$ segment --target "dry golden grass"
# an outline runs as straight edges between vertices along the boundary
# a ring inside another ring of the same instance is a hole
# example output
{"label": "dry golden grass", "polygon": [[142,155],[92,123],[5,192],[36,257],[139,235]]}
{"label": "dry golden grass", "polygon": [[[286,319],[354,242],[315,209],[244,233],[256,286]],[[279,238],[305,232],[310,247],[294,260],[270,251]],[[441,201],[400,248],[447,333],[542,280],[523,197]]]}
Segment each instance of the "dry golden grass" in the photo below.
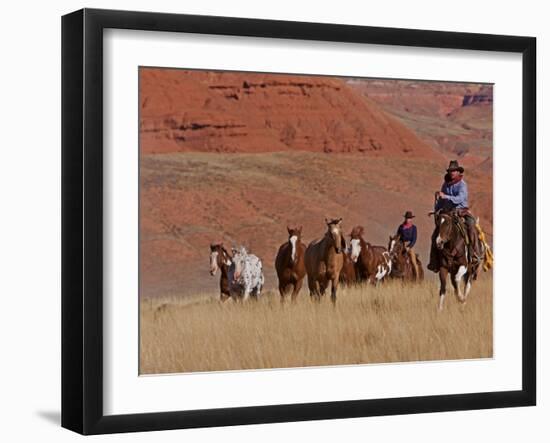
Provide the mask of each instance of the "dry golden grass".
{"label": "dry golden grass", "polygon": [[392,362],[485,358],[493,357],[492,278],[486,273],[474,284],[466,305],[459,305],[450,287],[442,313],[437,311],[438,285],[434,279],[415,286],[406,286],[392,281],[380,287],[359,287],[340,290],[336,307],[332,306],[328,296],[317,305],[309,299],[307,288],[303,288],[295,304],[288,302],[282,305],[277,294],[270,292],[264,294],[262,300],[245,303],[220,302],[212,295],[201,295],[191,298],[157,298],[142,300],[140,307],[140,370],[142,374],[314,366]]}

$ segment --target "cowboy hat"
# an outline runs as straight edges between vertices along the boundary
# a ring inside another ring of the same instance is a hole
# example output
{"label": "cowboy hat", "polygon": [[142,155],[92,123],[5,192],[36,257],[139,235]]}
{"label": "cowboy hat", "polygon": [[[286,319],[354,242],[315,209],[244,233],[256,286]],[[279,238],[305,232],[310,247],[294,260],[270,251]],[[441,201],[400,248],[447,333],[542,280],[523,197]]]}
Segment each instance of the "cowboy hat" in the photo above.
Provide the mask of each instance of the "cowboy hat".
{"label": "cowboy hat", "polygon": [[457,160],[451,160],[447,169],[447,172],[450,172],[454,170],[458,170],[461,174],[462,173],[464,172],[464,168],[460,166],[459,165]]}
{"label": "cowboy hat", "polygon": [[416,216],[414,215],[413,215],[412,211],[406,211],[406,212],[403,217],[406,218],[413,218]]}

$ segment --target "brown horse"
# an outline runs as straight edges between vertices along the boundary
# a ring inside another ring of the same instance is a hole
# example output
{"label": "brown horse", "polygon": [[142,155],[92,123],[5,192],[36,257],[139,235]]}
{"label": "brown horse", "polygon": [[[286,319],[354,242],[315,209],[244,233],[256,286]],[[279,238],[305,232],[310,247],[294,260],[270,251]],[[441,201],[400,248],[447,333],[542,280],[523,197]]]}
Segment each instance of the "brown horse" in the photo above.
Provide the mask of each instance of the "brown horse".
{"label": "brown horse", "polygon": [[[481,263],[481,262],[471,266],[468,261],[468,248],[459,228],[456,223],[452,214],[448,213],[434,213],[436,225],[434,236],[438,254],[440,286],[440,292],[439,309],[443,309],[443,304],[446,293],[446,288],[447,276],[450,272],[451,282],[455,290],[455,294],[457,298],[461,303],[465,303],[471,288],[472,278],[476,273]],[[461,283],[464,283],[464,291],[462,290]]]}
{"label": "brown horse", "polygon": [[361,226],[357,226],[352,229],[350,244],[350,257],[354,263],[358,263],[359,278],[374,284],[382,281],[391,273],[392,265],[388,251],[383,246],[374,246],[364,240],[363,235],[365,229]]}
{"label": "brown horse", "polygon": [[341,273],[339,279],[342,284],[349,286],[359,283],[360,279],[359,280],[360,275],[358,271],[358,265],[352,261],[351,257],[351,253],[349,249],[344,252],[344,261]]}
{"label": "brown horse", "polygon": [[329,220],[325,219],[327,231],[323,238],[312,241],[308,246],[305,252],[305,264],[308,280],[308,285],[311,298],[320,302],[320,297],[324,295],[326,290],[330,282],[331,288],[331,300],[335,305],[336,301],[340,273],[342,269],[344,260],[344,252],[346,248],[345,240],[342,231],[341,223],[342,218]]}
{"label": "brown horse", "polygon": [[230,266],[232,265],[231,256],[224,247],[222,243],[218,244],[210,244],[210,273],[213,277],[219,268],[221,274],[220,281],[220,299],[223,301],[227,300],[230,296],[229,279],[228,275]]}
{"label": "brown horse", "polygon": [[405,281],[420,281],[424,279],[424,274],[421,261],[416,253],[416,258],[418,270],[418,276],[415,275],[414,266],[407,251],[405,250],[405,246],[401,239],[399,234],[389,237],[388,249],[392,263],[391,277],[395,278],[399,278]]}
{"label": "brown horse", "polygon": [[289,238],[287,242],[282,244],[279,249],[275,261],[275,266],[279,283],[279,290],[281,297],[282,303],[287,292],[292,288],[291,301],[295,300],[302,286],[304,276],[306,275],[304,260],[306,246],[301,242],[302,226],[298,228],[293,228],[287,227]]}

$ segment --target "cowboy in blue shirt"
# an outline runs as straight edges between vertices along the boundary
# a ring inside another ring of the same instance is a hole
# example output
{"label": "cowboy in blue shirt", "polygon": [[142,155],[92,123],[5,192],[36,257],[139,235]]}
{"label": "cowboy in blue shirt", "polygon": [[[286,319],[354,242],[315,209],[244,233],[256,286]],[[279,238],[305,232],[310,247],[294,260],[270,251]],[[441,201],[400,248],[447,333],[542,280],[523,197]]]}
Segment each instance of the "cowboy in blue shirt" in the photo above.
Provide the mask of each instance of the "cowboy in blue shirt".
{"label": "cowboy in blue shirt", "polygon": [[416,258],[416,254],[413,248],[416,242],[417,238],[417,230],[416,226],[412,223],[412,219],[415,217],[411,211],[407,211],[404,215],[404,222],[399,225],[397,232],[399,236],[405,247],[405,250],[408,254],[410,258],[413,268],[415,274],[415,278],[418,278],[419,273],[418,264]]}
{"label": "cowboy in blue shirt", "polygon": [[[476,220],[468,210],[468,187],[463,178],[464,168],[458,165],[458,161],[454,160],[450,162],[440,191],[436,192],[436,196],[435,211],[441,210],[448,211],[456,209],[459,215],[464,218],[470,240],[470,255],[473,261],[479,260],[479,254],[477,244]],[[432,242],[430,254],[430,262],[427,267],[434,272],[438,272],[439,270],[437,251],[435,244],[435,238],[437,235],[437,228],[432,236]]]}

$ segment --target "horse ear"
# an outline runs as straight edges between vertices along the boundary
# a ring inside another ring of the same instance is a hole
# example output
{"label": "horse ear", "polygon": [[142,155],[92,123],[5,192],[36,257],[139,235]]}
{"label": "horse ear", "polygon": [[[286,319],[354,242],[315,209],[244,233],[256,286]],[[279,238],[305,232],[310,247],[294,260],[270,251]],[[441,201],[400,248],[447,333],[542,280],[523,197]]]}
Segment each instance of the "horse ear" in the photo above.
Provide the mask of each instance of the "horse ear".
{"label": "horse ear", "polygon": [[341,218],[339,218],[338,221],[338,223],[341,223],[343,219]]}
{"label": "horse ear", "polygon": [[298,229],[298,230],[301,234],[303,226],[304,225],[300,225]]}
{"label": "horse ear", "polygon": [[291,230],[289,226],[288,227],[288,224],[286,228],[288,233],[290,234],[291,232]]}
{"label": "horse ear", "polygon": [[329,219],[325,217],[325,222],[328,226],[330,223]]}

